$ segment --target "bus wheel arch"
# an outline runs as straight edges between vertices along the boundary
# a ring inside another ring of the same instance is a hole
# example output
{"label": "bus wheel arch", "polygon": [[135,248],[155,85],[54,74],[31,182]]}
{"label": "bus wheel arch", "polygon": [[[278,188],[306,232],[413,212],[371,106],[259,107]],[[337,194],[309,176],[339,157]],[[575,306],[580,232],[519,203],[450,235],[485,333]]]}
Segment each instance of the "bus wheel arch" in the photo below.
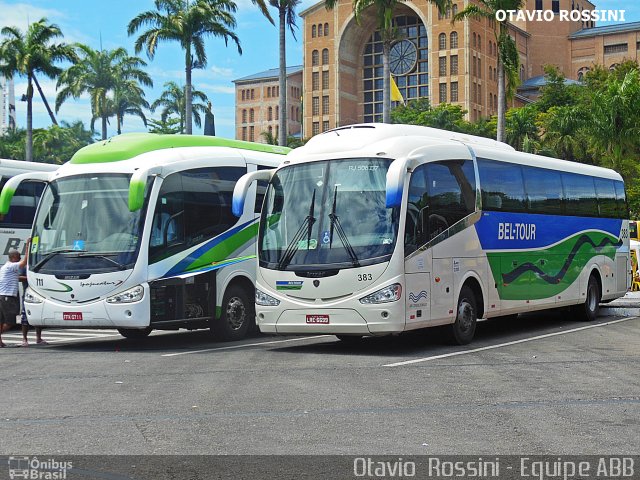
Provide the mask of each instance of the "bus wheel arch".
{"label": "bus wheel arch", "polygon": [[595,320],[598,314],[600,304],[602,297],[602,279],[600,271],[594,265],[591,269],[588,279],[585,292],[585,298],[584,302],[574,306],[572,312],[580,321],[591,321]]}
{"label": "bus wheel arch", "polygon": [[211,330],[216,338],[225,341],[233,341],[241,339],[255,331],[255,288],[251,280],[244,276],[238,275],[230,280],[225,287],[219,311],[216,307],[216,313],[213,317],[211,323]]}
{"label": "bus wheel arch", "polygon": [[472,291],[475,298],[477,313],[478,318],[485,318],[485,307],[484,294],[483,289],[480,282],[477,277],[471,275],[464,279],[462,288],[467,287]]}
{"label": "bus wheel arch", "polygon": [[456,305],[454,322],[448,326],[448,339],[452,344],[459,345],[465,345],[470,343],[474,337],[477,323],[478,314],[477,297],[469,283],[465,282],[460,291]]}

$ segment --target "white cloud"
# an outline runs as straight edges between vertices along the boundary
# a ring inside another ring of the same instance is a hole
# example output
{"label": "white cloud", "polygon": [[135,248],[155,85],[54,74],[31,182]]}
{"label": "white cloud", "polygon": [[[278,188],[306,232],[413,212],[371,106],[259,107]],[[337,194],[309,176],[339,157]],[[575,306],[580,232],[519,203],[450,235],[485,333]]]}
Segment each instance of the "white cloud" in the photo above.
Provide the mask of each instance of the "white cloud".
{"label": "white cloud", "polygon": [[15,26],[19,28],[23,31],[27,29],[29,22],[33,22],[45,17],[51,22],[58,21],[65,18],[64,14],[58,10],[42,8],[24,3],[9,4],[0,0],[0,10],[3,14],[0,18],[0,27],[9,26]]}
{"label": "white cloud", "polygon": [[208,68],[208,73],[209,73],[213,74],[215,78],[231,78],[235,75],[232,68],[221,67],[217,66],[212,66]]}
{"label": "white cloud", "polygon": [[215,93],[226,94],[231,94],[231,95],[235,94],[235,87],[231,86],[223,85],[218,85],[198,82],[197,87],[198,89]]}

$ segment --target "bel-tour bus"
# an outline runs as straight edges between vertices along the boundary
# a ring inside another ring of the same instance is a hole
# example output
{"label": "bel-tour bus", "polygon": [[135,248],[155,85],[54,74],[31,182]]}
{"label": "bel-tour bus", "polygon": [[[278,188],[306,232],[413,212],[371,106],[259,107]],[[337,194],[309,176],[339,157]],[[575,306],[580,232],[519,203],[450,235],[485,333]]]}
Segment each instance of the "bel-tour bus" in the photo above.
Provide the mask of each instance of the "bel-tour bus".
{"label": "bel-tour bus", "polygon": [[259,225],[256,289],[257,322],[261,331],[279,334],[334,334],[343,340],[450,324],[451,340],[464,345],[472,340],[478,320],[570,305],[578,317],[594,319],[600,302],[624,295],[630,283],[628,217],[622,177],[612,170],[517,152],[508,145],[487,139],[418,126],[369,124],[334,129],[312,138],[306,145],[291,152],[278,170],[249,173],[237,183],[234,193],[234,212],[241,214],[244,195],[254,180],[269,180]]}
{"label": "bel-tour bus", "polygon": [[[29,236],[39,199],[43,191],[45,184],[40,181],[28,181],[21,184],[15,193],[13,209],[5,215],[0,215],[0,263],[5,263],[10,249],[15,248],[24,255],[26,244],[26,240]],[[7,159],[0,159],[0,191],[9,178],[24,173],[36,171],[40,172],[50,172],[57,169],[58,165]]]}
{"label": "bel-tour bus", "polygon": [[29,179],[48,183],[40,202],[33,227],[28,266],[29,289],[24,298],[30,324],[44,327],[89,328],[116,328],[125,337],[144,338],[152,329],[211,328],[217,337],[225,340],[243,338],[254,321],[255,241],[259,208],[262,198],[255,187],[249,194],[251,202],[238,218],[231,214],[231,199],[235,182],[245,173],[276,167],[290,149],[274,146],[209,137],[141,134],[126,134],[82,148],[56,172],[20,175],[9,180],[0,196],[0,211],[7,212],[18,186]]}

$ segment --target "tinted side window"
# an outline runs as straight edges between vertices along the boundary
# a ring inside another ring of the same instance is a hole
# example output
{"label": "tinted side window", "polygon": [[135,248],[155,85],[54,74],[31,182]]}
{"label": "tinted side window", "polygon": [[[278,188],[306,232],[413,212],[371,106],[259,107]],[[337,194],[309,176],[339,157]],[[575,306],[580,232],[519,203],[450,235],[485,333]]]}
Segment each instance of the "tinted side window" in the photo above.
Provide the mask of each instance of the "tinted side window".
{"label": "tinted side window", "polygon": [[[38,203],[44,189],[45,184],[41,182],[23,181],[19,186],[15,193],[11,203],[11,207],[8,213],[0,218],[0,223],[3,227],[24,228],[31,228]],[[6,180],[2,182],[2,188],[6,182]]]}
{"label": "tinted side window", "polygon": [[617,211],[618,218],[628,219],[629,217],[628,207],[626,201],[625,191],[624,187],[624,183],[620,181],[614,181],[614,185],[616,193],[616,197]]}
{"label": "tinted side window", "polygon": [[521,166],[514,164],[480,159],[478,160],[483,209],[488,210],[519,212],[525,212],[525,193]]}
{"label": "tinted side window", "polygon": [[[268,184],[268,182],[264,180],[258,180],[256,183],[256,194],[254,212],[256,213],[260,213],[262,208],[263,203]],[[258,165],[258,170],[270,170],[276,167],[270,167]]]}
{"label": "tinted side window", "polygon": [[427,184],[429,212],[429,229],[431,238],[447,228],[451,226],[474,211],[475,207],[475,178],[472,161],[461,161],[450,161],[436,162],[427,164]]}
{"label": "tinted side window", "polygon": [[597,200],[593,178],[587,176],[569,173],[563,173],[562,176],[567,213],[574,216],[598,216],[598,209]]}
{"label": "tinted side window", "polygon": [[237,223],[237,218],[233,215],[231,210],[233,189],[238,179],[245,173],[246,169],[239,167],[219,167],[215,168],[197,169],[182,172],[182,183],[184,191],[185,223],[185,237],[187,245],[191,246],[200,243],[221,233]]}
{"label": "tinted side window", "polygon": [[544,169],[532,167],[523,167],[525,189],[527,194],[527,200],[528,212],[533,213],[560,215],[564,213],[563,206],[563,192],[560,172]]}
{"label": "tinted side window", "polygon": [[184,243],[185,235],[184,220],[185,222],[184,197],[181,173],[175,173],[166,177],[163,182],[159,193],[152,221],[149,249],[149,259],[150,263],[161,260],[186,248]]}
{"label": "tinted side window", "polygon": [[421,165],[415,169],[411,176],[408,192],[406,221],[405,226],[405,255],[414,251],[418,245],[425,243],[420,232],[420,212],[426,206],[427,196],[427,188],[425,172],[426,172],[426,165]]}
{"label": "tinted side window", "polygon": [[597,178],[595,178],[595,185],[600,218],[601,217],[612,218],[618,218],[615,187],[613,180]]}

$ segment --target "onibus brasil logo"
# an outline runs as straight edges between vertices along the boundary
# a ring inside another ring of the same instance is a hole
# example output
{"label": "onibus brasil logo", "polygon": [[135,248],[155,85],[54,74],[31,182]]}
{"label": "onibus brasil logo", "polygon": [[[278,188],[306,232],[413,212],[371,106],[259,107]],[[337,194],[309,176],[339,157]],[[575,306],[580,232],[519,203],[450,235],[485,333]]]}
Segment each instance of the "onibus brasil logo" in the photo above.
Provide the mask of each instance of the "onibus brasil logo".
{"label": "onibus brasil logo", "polygon": [[67,472],[73,468],[72,462],[66,461],[59,461],[52,458],[40,459],[36,457],[20,456],[12,456],[8,457],[9,475],[10,480],[26,479],[35,480],[62,480],[67,478]]}

